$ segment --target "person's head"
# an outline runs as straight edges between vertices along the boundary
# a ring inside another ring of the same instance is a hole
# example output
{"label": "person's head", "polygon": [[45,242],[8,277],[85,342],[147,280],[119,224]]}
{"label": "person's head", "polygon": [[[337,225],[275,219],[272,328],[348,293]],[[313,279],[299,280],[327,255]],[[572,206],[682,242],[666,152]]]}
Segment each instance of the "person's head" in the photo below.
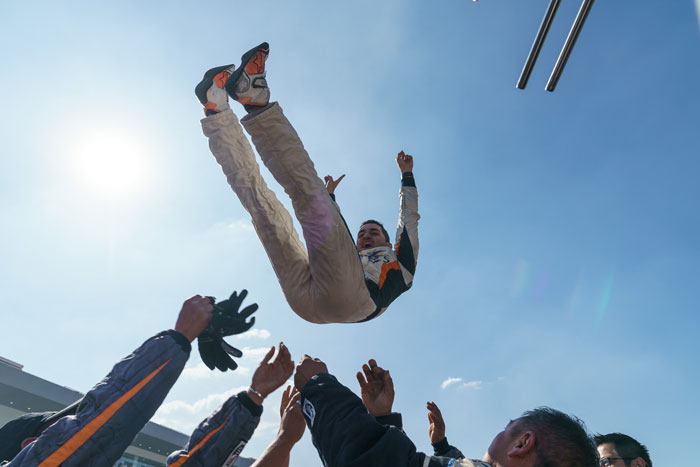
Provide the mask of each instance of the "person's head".
{"label": "person's head", "polygon": [[577,418],[548,407],[541,407],[524,413],[520,418],[510,421],[503,431],[496,435],[484,456],[483,460],[495,467],[518,466],[541,467],[598,467],[598,456],[594,445],[586,430],[582,421]]}
{"label": "person's head", "polygon": [[27,445],[33,441],[49,426],[55,422],[54,416],[56,412],[39,412],[25,414],[5,424],[0,430],[0,462],[5,461],[10,461]]}
{"label": "person's head", "polygon": [[593,439],[597,447],[601,460],[600,466],[611,467],[652,467],[652,464],[647,447],[628,435],[620,433],[611,433],[603,435],[599,434],[595,435]]}
{"label": "person's head", "polygon": [[381,223],[372,219],[370,219],[363,222],[360,227],[357,237],[357,247],[358,251],[383,246],[391,246],[389,234]]}
{"label": "person's head", "polygon": [[42,432],[62,418],[66,416],[75,414],[82,399],[79,400],[57,412],[53,411],[47,412],[36,412],[28,413],[10,421],[0,428],[0,462],[12,460],[20,451],[40,436]]}

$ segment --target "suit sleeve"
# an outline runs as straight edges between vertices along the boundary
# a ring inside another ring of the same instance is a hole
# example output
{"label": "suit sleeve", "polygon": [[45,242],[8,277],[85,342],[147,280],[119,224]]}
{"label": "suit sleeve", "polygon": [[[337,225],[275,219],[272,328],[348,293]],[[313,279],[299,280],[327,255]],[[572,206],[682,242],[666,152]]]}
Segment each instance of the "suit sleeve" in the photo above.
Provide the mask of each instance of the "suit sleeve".
{"label": "suit sleeve", "polygon": [[432,444],[434,451],[435,456],[440,456],[458,458],[463,458],[465,457],[461,451],[457,448],[449,444],[446,437],[442,439],[442,440]]}
{"label": "suit sleeve", "polygon": [[409,287],[411,286],[415,272],[419,247],[418,232],[418,222],[420,218],[418,211],[418,196],[414,178],[412,172],[406,172],[402,174],[402,185],[399,194],[400,203],[399,218],[395,242],[395,248],[396,254],[403,276],[405,284]]}
{"label": "suit sleeve", "polygon": [[262,411],[262,407],[253,403],[244,391],[230,398],[209,417],[202,421],[192,434],[187,445],[184,449],[171,453],[167,460],[167,466],[172,467],[188,467],[232,465],[238,457],[252,435],[259,422]]}
{"label": "suit sleeve", "polygon": [[301,396],[302,411],[312,434],[312,440],[325,466],[344,467],[430,467],[447,466],[451,460],[446,458],[434,458],[418,452],[409,438],[396,427],[382,424],[369,414],[359,398],[335,379],[332,375],[322,374],[314,376],[304,387]]}
{"label": "suit sleeve", "polygon": [[61,465],[65,466],[98,465],[110,465],[117,461],[136,435],[154,414],[179,376],[189,356],[191,348],[189,341],[176,331],[171,330],[160,333],[148,340],[131,354],[116,364],[108,375],[84,396],[75,415],[66,416],[44,431],[38,439],[21,451],[9,465],[14,466],[38,466]]}

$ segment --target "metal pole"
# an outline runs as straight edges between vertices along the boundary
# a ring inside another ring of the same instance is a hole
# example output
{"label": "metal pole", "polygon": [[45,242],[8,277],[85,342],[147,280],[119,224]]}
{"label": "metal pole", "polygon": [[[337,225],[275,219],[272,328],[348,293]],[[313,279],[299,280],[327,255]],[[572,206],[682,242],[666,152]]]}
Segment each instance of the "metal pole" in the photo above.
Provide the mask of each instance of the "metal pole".
{"label": "metal pole", "polygon": [[543,44],[558,8],[561,0],[551,0],[551,1],[543,19],[524,66],[516,86],[519,89],[525,89],[530,76],[541,50]]}
{"label": "metal pole", "polygon": [[545,89],[550,92],[554,91],[579,35],[593,4],[595,0],[583,0],[582,4],[580,8],[564,45],[556,62]]}

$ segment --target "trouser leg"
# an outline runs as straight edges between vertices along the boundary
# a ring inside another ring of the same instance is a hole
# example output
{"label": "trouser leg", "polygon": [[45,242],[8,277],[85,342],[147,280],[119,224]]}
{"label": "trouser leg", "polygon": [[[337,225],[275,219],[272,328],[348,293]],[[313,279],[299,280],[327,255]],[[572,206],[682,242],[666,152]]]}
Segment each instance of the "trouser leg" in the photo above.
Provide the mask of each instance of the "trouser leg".
{"label": "trouser leg", "polygon": [[202,119],[202,128],[209,141],[210,149],[226,176],[229,184],[251,216],[254,227],[271,262],[286,298],[293,310],[303,319],[313,322],[322,322],[314,311],[311,288],[311,272],[308,255],[294,228],[291,216],[269,188],[262,177],[252,149],[235,115],[230,110]]}
{"label": "trouser leg", "polygon": [[364,283],[364,274],[354,242],[337,207],[330,198],[296,132],[284,115],[280,106],[276,104],[254,116],[245,116],[242,121],[264,163],[291,198],[295,214],[301,225],[308,252],[312,279],[311,284],[311,297],[315,307],[328,322],[354,322],[362,319],[374,311],[375,307]]}

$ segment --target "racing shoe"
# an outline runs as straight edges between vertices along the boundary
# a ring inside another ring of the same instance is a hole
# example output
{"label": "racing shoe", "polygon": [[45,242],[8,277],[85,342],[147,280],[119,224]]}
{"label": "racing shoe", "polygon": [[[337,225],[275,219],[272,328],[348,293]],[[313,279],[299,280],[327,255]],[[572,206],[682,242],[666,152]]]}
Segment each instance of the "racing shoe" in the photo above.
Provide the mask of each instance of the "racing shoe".
{"label": "racing shoe", "polygon": [[201,82],[196,85],[195,93],[200,102],[204,105],[205,111],[205,115],[209,116],[230,109],[228,102],[228,97],[224,88],[225,84],[235,69],[235,65],[227,65],[216,67],[209,70],[205,73]]}
{"label": "racing shoe", "polygon": [[245,53],[241,58],[242,62],[240,67],[233,72],[231,76],[226,82],[225,88],[229,95],[243,105],[249,111],[257,108],[266,106],[269,102],[270,96],[270,92],[265,79],[266,74],[265,69],[265,62],[269,52],[269,44],[266,42],[263,43]]}

